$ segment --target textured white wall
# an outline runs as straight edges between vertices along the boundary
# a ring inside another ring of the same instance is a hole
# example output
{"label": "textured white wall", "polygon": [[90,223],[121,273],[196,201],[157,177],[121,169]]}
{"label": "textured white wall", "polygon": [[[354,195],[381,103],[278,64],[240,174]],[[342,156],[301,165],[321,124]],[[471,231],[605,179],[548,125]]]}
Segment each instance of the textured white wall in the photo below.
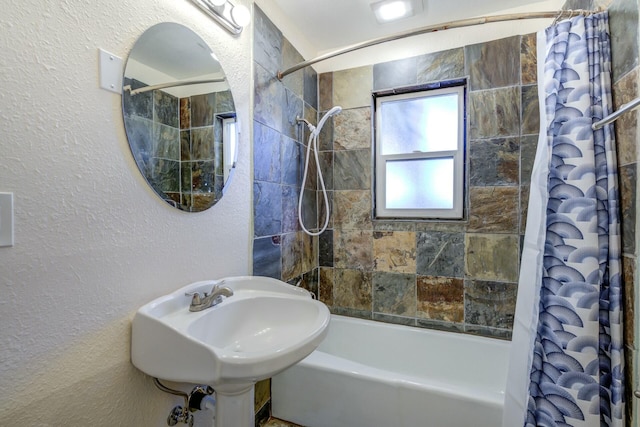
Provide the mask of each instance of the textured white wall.
{"label": "textured white wall", "polygon": [[[250,272],[251,201],[250,158],[251,29],[238,38],[228,35],[187,0],[108,0],[78,1],[0,0],[0,192],[14,192],[15,218],[15,247],[0,249],[0,426],[165,426],[167,413],[181,399],[156,391],[150,380],[129,363],[130,320],[138,307],[156,297],[194,281]],[[169,20],[190,26],[211,46],[222,62],[233,91],[242,131],[238,170],[223,201],[205,212],[188,214],[169,207],[149,189],[132,159],[124,132],[119,95],[98,88],[98,47],[125,58],[138,36],[151,25]],[[234,0],[250,7],[250,0]]]}

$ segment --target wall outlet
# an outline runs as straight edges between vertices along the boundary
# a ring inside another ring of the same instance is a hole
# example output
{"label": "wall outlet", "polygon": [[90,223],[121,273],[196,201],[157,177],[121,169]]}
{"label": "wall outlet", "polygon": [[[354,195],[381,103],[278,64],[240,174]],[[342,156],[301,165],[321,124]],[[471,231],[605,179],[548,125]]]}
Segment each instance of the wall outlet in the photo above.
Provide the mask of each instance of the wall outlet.
{"label": "wall outlet", "polygon": [[13,193],[0,193],[0,247],[14,246],[13,212]]}

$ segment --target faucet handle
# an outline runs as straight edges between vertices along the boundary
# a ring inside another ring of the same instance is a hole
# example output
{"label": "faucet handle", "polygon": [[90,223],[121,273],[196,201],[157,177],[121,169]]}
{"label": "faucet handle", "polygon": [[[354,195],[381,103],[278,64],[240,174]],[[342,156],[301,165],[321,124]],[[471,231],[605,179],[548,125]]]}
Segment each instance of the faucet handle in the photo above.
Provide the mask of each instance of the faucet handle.
{"label": "faucet handle", "polygon": [[185,296],[191,296],[192,298],[191,305],[194,305],[201,304],[201,297],[199,293],[197,292],[185,292]]}
{"label": "faucet handle", "polygon": [[215,281],[213,284],[211,293],[212,293],[225,283],[225,279],[221,279],[223,280]]}

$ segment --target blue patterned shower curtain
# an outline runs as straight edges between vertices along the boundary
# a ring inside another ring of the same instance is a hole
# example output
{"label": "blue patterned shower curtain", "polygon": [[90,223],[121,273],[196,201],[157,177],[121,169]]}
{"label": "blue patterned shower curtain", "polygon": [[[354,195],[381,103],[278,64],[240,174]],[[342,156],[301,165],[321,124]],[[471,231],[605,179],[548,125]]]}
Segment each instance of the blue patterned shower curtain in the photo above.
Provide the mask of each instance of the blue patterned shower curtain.
{"label": "blue patterned shower curtain", "polygon": [[594,132],[591,124],[612,112],[608,15],[604,12],[586,17],[580,16],[556,24],[538,34],[538,72],[541,118],[541,132],[532,178],[530,201],[522,260],[504,412],[503,427],[571,426],[578,427],[624,426],[624,394],[621,274],[617,168],[612,124]]}

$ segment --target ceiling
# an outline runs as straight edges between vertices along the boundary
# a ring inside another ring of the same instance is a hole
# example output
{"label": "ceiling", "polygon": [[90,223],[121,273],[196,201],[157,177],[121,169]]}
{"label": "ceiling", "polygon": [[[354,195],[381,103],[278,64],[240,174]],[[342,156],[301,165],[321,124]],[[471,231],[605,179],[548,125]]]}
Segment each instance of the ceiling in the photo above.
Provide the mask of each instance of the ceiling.
{"label": "ceiling", "polygon": [[416,16],[392,23],[377,24],[369,5],[380,0],[271,0],[259,2],[263,4],[270,3],[296,27],[306,38],[309,44],[319,53],[324,52],[367,40],[393,34],[412,29],[468,18],[503,13],[519,8],[523,11],[537,11],[558,10],[565,0],[422,0],[423,12]]}

